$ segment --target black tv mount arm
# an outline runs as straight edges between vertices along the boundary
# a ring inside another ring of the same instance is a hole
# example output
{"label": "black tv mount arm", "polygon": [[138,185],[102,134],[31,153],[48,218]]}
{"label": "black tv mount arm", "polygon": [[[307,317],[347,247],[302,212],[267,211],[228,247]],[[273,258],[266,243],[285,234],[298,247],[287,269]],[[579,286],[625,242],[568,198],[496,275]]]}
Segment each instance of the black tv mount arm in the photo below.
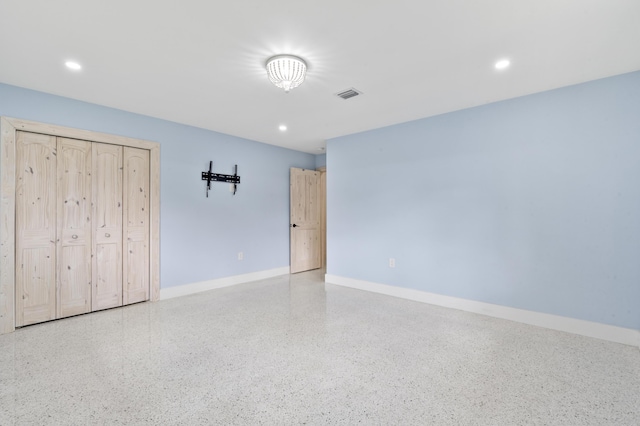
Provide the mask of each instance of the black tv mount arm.
{"label": "black tv mount arm", "polygon": [[209,167],[209,171],[202,172],[202,180],[207,182],[206,196],[208,197],[208,193],[210,189],[211,183],[212,181],[217,182],[224,182],[233,184],[233,193],[235,196],[237,189],[237,185],[240,184],[240,176],[237,175],[237,165],[234,166],[234,175],[229,175],[214,173],[212,171],[212,161],[210,161]]}

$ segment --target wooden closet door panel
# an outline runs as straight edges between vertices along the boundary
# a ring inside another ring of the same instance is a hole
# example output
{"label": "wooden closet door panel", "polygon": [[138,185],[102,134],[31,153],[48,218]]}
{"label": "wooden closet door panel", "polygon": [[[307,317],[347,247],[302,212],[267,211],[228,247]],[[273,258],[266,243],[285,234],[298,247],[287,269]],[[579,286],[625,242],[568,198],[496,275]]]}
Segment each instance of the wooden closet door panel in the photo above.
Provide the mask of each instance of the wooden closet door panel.
{"label": "wooden closet door panel", "polygon": [[56,138],[51,136],[21,132],[17,132],[16,157],[16,327],[54,319],[56,312],[56,157]]}
{"label": "wooden closet door panel", "polygon": [[91,207],[91,170],[92,162],[90,142],[71,139],[58,138],[57,144],[58,194],[58,239],[57,243],[58,279],[57,316],[60,318],[85,313],[91,311],[91,254],[92,250]]}
{"label": "wooden closet door panel", "polygon": [[150,253],[149,249],[150,227],[150,156],[148,150],[124,147],[124,215],[123,232],[124,252],[123,283],[123,303],[128,304],[148,300],[150,292],[149,269]]}
{"label": "wooden closet door panel", "polygon": [[95,142],[92,147],[92,170],[93,176],[92,183],[93,215],[92,219],[93,235],[93,249],[94,255],[92,265],[92,311],[122,306],[122,175],[123,147]]}

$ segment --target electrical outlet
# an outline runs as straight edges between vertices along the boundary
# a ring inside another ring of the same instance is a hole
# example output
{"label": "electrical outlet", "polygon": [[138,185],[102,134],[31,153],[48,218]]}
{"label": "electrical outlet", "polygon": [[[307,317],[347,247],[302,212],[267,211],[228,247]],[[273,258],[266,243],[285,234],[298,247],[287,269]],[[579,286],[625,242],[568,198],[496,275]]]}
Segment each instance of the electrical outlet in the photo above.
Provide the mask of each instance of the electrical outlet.
{"label": "electrical outlet", "polygon": [[238,260],[241,261],[242,261],[244,257],[243,252],[238,252]]}
{"label": "electrical outlet", "polygon": [[395,268],[396,265],[395,258],[389,258],[389,267],[391,268]]}

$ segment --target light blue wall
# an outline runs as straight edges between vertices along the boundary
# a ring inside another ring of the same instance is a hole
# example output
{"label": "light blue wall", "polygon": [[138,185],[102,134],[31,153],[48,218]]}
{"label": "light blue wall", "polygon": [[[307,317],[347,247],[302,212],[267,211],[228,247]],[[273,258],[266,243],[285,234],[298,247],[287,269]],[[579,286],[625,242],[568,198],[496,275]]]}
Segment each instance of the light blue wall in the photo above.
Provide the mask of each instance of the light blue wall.
{"label": "light blue wall", "polygon": [[[311,169],[315,168],[315,156],[201,129],[7,85],[0,84],[0,115],[155,141],[161,143],[161,287],[165,288],[189,283],[288,266],[289,262],[289,167],[297,167]],[[208,161],[213,159],[215,173],[233,174],[233,165],[237,163],[241,182],[235,197],[230,193],[228,184],[213,182],[209,198],[205,198],[205,183],[201,180],[201,172],[208,169]],[[243,250],[244,260],[238,262],[236,254]]]}
{"label": "light blue wall", "polygon": [[[606,79],[330,140],[327,147],[328,223],[328,274],[341,276],[626,327],[640,330],[640,72]],[[396,258],[396,269],[388,268],[388,258]]]}
{"label": "light blue wall", "polygon": [[320,167],[325,167],[326,165],[326,154],[319,154],[315,156],[315,165],[316,169]]}

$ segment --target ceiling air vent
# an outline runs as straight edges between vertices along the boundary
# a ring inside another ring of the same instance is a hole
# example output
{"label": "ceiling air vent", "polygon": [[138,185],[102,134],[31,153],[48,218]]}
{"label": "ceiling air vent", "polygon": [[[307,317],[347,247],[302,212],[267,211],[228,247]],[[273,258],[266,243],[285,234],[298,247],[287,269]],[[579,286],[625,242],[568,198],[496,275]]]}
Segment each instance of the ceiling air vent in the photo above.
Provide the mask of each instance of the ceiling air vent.
{"label": "ceiling air vent", "polygon": [[355,89],[351,88],[346,90],[345,90],[338,93],[335,95],[345,100],[359,95],[363,93]]}

